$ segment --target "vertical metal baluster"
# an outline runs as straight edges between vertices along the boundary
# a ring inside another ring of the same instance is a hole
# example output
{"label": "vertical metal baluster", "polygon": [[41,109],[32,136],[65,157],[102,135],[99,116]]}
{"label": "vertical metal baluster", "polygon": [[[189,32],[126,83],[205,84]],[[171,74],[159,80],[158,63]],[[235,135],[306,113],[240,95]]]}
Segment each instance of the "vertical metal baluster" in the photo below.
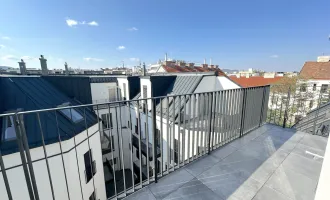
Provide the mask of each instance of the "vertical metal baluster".
{"label": "vertical metal baluster", "polygon": [[55,118],[57,130],[58,135],[59,143],[61,154],[62,163],[64,174],[66,186],[68,198],[70,200],[69,190],[68,185],[66,171],[64,161],[62,146],[62,143],[60,134],[58,121],[57,114],[57,110],[54,110],[55,114]]}
{"label": "vertical metal baluster", "polygon": [[240,97],[239,107],[237,121],[237,137],[241,136],[240,135],[240,127],[242,115],[242,111],[244,100],[244,93],[243,95],[244,90],[243,89],[239,89],[239,99]]}
{"label": "vertical metal baluster", "polygon": [[177,148],[178,152],[178,168],[180,168],[181,159],[180,159],[182,155],[181,146],[182,146],[181,143],[182,142],[181,137],[181,97],[183,96],[178,95],[180,96],[176,96],[179,98],[178,109],[178,129],[177,127],[178,133],[178,150]]}
{"label": "vertical metal baluster", "polygon": [[[191,114],[192,110],[191,112],[192,107],[191,109],[192,103],[192,96],[194,95],[188,95],[189,106],[188,109],[188,137],[187,142],[188,140],[187,147],[187,160],[189,164],[190,162],[190,156],[191,142],[189,141],[193,140],[193,138],[194,136],[191,137],[190,135],[192,134],[191,131]],[[185,123],[186,125],[186,122]]]}
{"label": "vertical metal baluster", "polygon": [[273,121],[275,125],[276,123],[276,115],[277,111],[278,99],[278,95],[276,98],[275,108],[274,117],[274,121]]}
{"label": "vertical metal baluster", "polygon": [[154,99],[151,99],[152,117],[152,142],[152,148],[153,160],[154,170],[153,168],[154,180],[156,184],[157,182],[158,174],[158,170],[157,163],[158,165],[157,150],[157,143],[156,133],[157,129],[156,120],[156,99],[152,98]]}
{"label": "vertical metal baluster", "polygon": [[8,179],[6,172],[6,171],[3,160],[1,151],[1,147],[0,149],[0,169],[2,173],[4,182],[5,184],[5,186],[7,194],[9,200],[13,200],[9,184]]}
{"label": "vertical metal baluster", "polygon": [[148,110],[149,112],[148,105],[148,101],[147,99],[143,101],[145,101],[145,119],[146,123],[145,130],[146,143],[147,149],[147,184],[150,184],[150,165],[149,158],[150,160],[149,149],[149,131],[148,114]]}
{"label": "vertical metal baluster", "polygon": [[204,154],[206,154],[208,150],[209,137],[211,133],[211,130],[209,128],[212,126],[208,124],[210,123],[209,122],[210,116],[209,118],[210,112],[210,93],[206,93],[206,107],[205,122],[204,127],[205,125],[205,136],[204,143],[205,141],[204,145],[205,149],[204,147]]}
{"label": "vertical metal baluster", "polygon": [[[196,150],[196,157],[197,159],[200,155],[199,154],[199,143],[201,146],[202,142],[200,141],[202,137],[202,133],[201,130],[200,132],[202,126],[201,125],[201,121],[200,117],[201,113],[201,107],[203,106],[201,101],[202,95],[203,94],[196,94],[197,100],[197,101],[196,105],[198,106],[197,109],[196,118],[197,116],[197,133]],[[201,136],[200,138],[200,133],[201,131]]]}
{"label": "vertical metal baluster", "polygon": [[230,105],[230,119],[229,117],[230,123],[230,135],[229,140],[232,141],[234,133],[234,124],[233,119],[234,115],[235,103],[236,100],[234,94],[234,90],[231,89],[230,92],[230,98],[231,96]]}
{"label": "vertical metal baluster", "polygon": [[209,93],[209,98],[208,103],[209,101],[209,114],[208,119],[209,117],[208,125],[209,127],[208,128],[209,132],[208,137],[208,154],[212,153],[211,152],[212,146],[212,120],[213,116],[212,112],[213,106],[213,93],[211,93],[213,92]]}
{"label": "vertical metal baluster", "polygon": [[40,130],[41,137],[43,148],[46,164],[48,176],[51,189],[52,196],[53,200],[55,200],[53,185],[51,176],[49,166],[48,158],[46,149],[44,140],[44,136],[41,123],[40,118],[39,112],[36,113],[37,117]]}
{"label": "vertical metal baluster", "polygon": [[170,159],[170,152],[171,154],[170,148],[171,144],[170,131],[169,116],[170,115],[169,110],[169,97],[166,97],[167,106],[166,108],[167,112],[166,116],[167,118],[166,122],[167,120],[166,130],[167,128],[167,174],[169,174],[170,162],[171,164]]}
{"label": "vertical metal baluster", "polygon": [[161,161],[160,169],[161,173],[161,178],[163,175],[163,162],[164,158],[163,151],[164,153],[163,146],[163,100],[165,100],[160,98],[159,100],[160,104],[160,131],[159,135],[160,133],[160,139],[159,137],[160,141],[159,140],[160,144],[160,147]]}
{"label": "vertical metal baluster", "polygon": [[[117,190],[116,175],[114,160],[114,154],[113,156],[114,152],[113,151],[114,149],[113,144],[114,146],[114,141],[112,139],[113,134],[112,131],[112,127],[109,128],[110,136],[110,146],[112,153],[111,151],[112,162],[112,166],[114,178],[114,183],[115,197],[117,200],[117,194],[118,196]],[[107,118],[109,126],[111,126],[112,122],[110,120],[110,114],[111,116],[110,108],[110,104],[106,104],[108,105],[108,108],[109,118]],[[98,109],[98,104],[97,106],[97,114],[99,118]]]}
{"label": "vertical metal baluster", "polygon": [[[186,140],[185,139],[187,138],[185,138],[187,126],[186,125],[186,95],[184,95],[182,96],[184,101],[183,102],[184,110],[183,114],[184,112],[183,119],[183,128],[182,143],[182,164],[183,164],[182,166],[186,165],[185,164],[185,144]],[[189,144],[189,139],[188,141]],[[188,137],[189,138],[189,134]]]}
{"label": "vertical metal baluster", "polygon": [[[86,109],[85,107],[83,108],[84,112],[84,123],[87,136],[87,140],[89,149],[91,149],[90,141],[89,136],[88,128],[87,124]],[[92,156],[91,154],[90,159],[91,172],[93,175],[93,165]],[[94,174],[92,178],[93,184],[93,188],[95,192],[96,190],[95,185]],[[101,137],[101,132],[100,135]]]}
{"label": "vertical metal baluster", "polygon": [[[192,112],[193,121],[192,125],[193,123],[192,136],[192,142],[191,147],[192,151],[191,155],[192,157],[192,161],[194,160],[195,156],[195,150],[194,152],[195,148],[194,149],[195,145],[195,137],[197,137],[197,132],[195,132],[196,118],[196,95],[194,94],[191,95],[192,99],[191,97],[190,101],[194,100],[193,101],[193,105]],[[191,125],[190,121],[189,119],[189,125]],[[197,139],[196,140],[197,142]]]}
{"label": "vertical metal baluster", "polygon": [[133,142],[132,137],[133,133],[132,128],[133,130],[132,123],[133,119],[132,121],[131,110],[131,105],[132,101],[128,101],[130,102],[127,102],[127,106],[129,115],[129,120],[130,136],[130,148],[131,146],[130,152],[131,164],[132,180],[132,192],[135,192],[135,186],[134,173],[133,156]]}
{"label": "vertical metal baluster", "polygon": [[311,134],[316,134],[316,127],[318,119],[317,119],[319,114],[319,110],[321,109],[319,109],[321,104],[322,94],[322,87],[320,90],[318,102],[315,116],[313,124],[313,133]]}
{"label": "vertical metal baluster", "polygon": [[238,105],[239,101],[238,90],[236,89],[233,90],[234,94],[234,102],[233,117],[233,132],[232,139],[234,140],[236,138],[237,130],[237,119]]}
{"label": "vertical metal baluster", "polygon": [[173,110],[172,115],[172,121],[173,125],[172,129],[173,127],[172,131],[173,130],[171,134],[172,135],[171,139],[172,138],[171,142],[172,146],[171,144],[173,151],[170,153],[172,153],[173,165],[173,172],[175,169],[175,164],[174,160],[175,162],[174,156],[175,150],[174,146],[175,138],[175,96],[171,97],[173,98],[172,107]]}
{"label": "vertical metal baluster", "polygon": [[20,152],[20,155],[22,163],[24,173],[27,186],[29,194],[30,199],[33,200],[35,199],[33,191],[30,177],[27,164],[26,158],[23,145],[23,138],[20,127],[21,125],[18,118],[17,114],[16,114],[12,116],[13,118],[14,123],[13,123],[16,135],[18,147]]}
{"label": "vertical metal baluster", "polygon": [[201,152],[201,156],[205,154],[206,144],[206,129],[207,127],[205,125],[205,114],[207,113],[205,113],[207,109],[206,102],[206,95],[208,94],[204,93],[202,94],[203,96],[203,106],[201,110],[201,119],[202,117],[201,124],[201,137],[202,141],[201,142],[201,146],[203,149]]}
{"label": "vertical metal baluster", "polygon": [[216,120],[216,113],[217,103],[216,94],[214,91],[212,94],[212,106],[213,104],[212,111],[213,115],[212,116],[212,131],[213,131],[212,135],[211,150],[214,150],[216,139],[215,140],[216,134],[215,128]]}
{"label": "vertical metal baluster", "polygon": [[[290,105],[291,109],[291,110],[289,110],[289,112],[293,116],[290,116],[290,114],[287,115],[289,115],[290,119],[289,118],[290,123],[289,121],[290,125],[293,123],[292,121],[294,117],[293,118],[294,112],[292,112],[292,114],[291,111],[292,110],[296,109],[293,107],[295,107],[296,93],[296,91],[294,91],[294,95],[292,105],[291,107]],[[314,97],[313,95],[313,99],[314,101]]]}
{"label": "vertical metal baluster", "polygon": [[[127,196],[127,192],[126,181],[125,166],[124,157],[125,156],[124,153],[123,141],[122,126],[122,114],[121,116],[122,103],[118,103],[119,107],[119,112],[120,128],[120,134],[117,130],[117,132],[119,136],[120,144],[119,144],[121,148],[122,152],[119,156],[121,156],[122,164],[123,179],[124,185],[124,196]],[[118,131],[118,125],[117,108],[116,110],[116,115],[117,129]]]}
{"label": "vertical metal baluster", "polygon": [[271,103],[271,107],[269,115],[270,116],[266,118],[270,119],[268,121],[268,123],[271,123],[272,115],[274,111],[273,112],[274,102],[275,97],[275,93],[273,90],[272,94]]}
{"label": "vertical metal baluster", "polygon": [[[82,189],[82,185],[81,176],[79,164],[78,158],[77,147],[76,138],[76,134],[74,134],[74,147],[75,145],[74,150],[75,148],[76,161],[78,172],[79,177],[80,187],[82,198],[83,200],[84,198],[84,197]],[[72,120],[73,116],[72,118],[72,113],[71,109],[69,109],[70,111],[70,117]]]}
{"label": "vertical metal baluster", "polygon": [[223,114],[224,98],[224,91],[220,91],[220,97],[219,118],[219,147],[223,145],[224,144],[223,141],[224,141],[223,136]]}
{"label": "vertical metal baluster", "polygon": [[244,127],[245,117],[245,113],[246,97],[247,99],[246,94],[246,90],[248,89],[244,88],[242,90],[242,106],[241,111],[240,126],[240,133],[239,137],[242,137],[244,133]]}
{"label": "vertical metal baluster", "polygon": [[223,117],[224,125],[224,140],[225,144],[228,143],[228,120],[229,100],[230,102],[229,95],[229,90],[226,90],[225,93],[225,98],[224,113],[223,111],[224,115],[224,119]]}
{"label": "vertical metal baluster", "polygon": [[141,129],[142,131],[141,124],[141,117],[139,107],[139,102],[141,101],[137,100],[137,107],[138,119],[137,123],[138,123],[137,125],[138,129],[138,133],[137,133],[139,136],[138,141],[139,139],[139,153],[140,169],[140,182],[141,190],[143,186],[142,167],[143,169],[142,161],[141,144],[141,139],[142,135],[141,137],[142,132]]}
{"label": "vertical metal baluster", "polygon": [[220,106],[222,102],[221,99],[221,93],[219,90],[217,93],[217,100],[218,104],[217,102],[216,114],[216,118],[217,122],[216,126],[217,136],[217,141],[216,148],[219,148],[221,140],[220,139]]}
{"label": "vertical metal baluster", "polygon": [[[36,182],[35,175],[32,162],[29,146],[28,141],[26,135],[25,129],[24,120],[22,120],[20,122],[20,127],[23,145],[25,149],[25,152],[28,165],[31,179],[32,183],[33,190],[34,194],[36,200],[39,200],[39,194]],[[22,118],[23,119],[23,115],[22,116],[21,114]],[[18,118],[19,120],[19,117]]]}

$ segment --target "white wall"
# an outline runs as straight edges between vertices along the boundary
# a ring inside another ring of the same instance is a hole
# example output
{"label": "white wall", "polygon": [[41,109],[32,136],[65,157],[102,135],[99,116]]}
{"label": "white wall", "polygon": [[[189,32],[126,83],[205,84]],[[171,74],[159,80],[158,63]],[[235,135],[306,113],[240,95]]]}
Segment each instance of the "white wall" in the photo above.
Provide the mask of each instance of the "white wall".
{"label": "white wall", "polygon": [[115,83],[91,83],[91,89],[92,101],[95,102],[106,100],[110,99],[109,98],[109,89],[117,87],[117,84]]}
{"label": "white wall", "polygon": [[[117,78],[118,82],[118,86],[121,90],[120,93],[121,91],[121,96],[124,97],[126,97],[126,100],[129,100],[129,86],[128,82],[127,77],[119,77]],[[126,84],[126,96],[124,93],[124,84]]]}
{"label": "white wall", "polygon": [[[70,199],[82,199],[79,177],[80,174],[82,189],[84,197],[83,200],[88,200],[94,190],[93,181],[94,180],[97,196],[100,200],[105,200],[106,198],[103,165],[101,155],[100,133],[98,131],[98,125],[94,125],[88,129],[89,140],[93,158],[96,162],[96,166],[97,172],[92,179],[86,185],[85,180],[85,172],[84,155],[89,149],[88,147],[87,132],[85,131],[70,139],[62,142],[62,146],[64,163],[68,184]],[[19,153],[14,153],[2,157],[6,168],[15,167],[6,170],[12,194],[14,200],[26,200],[29,196],[22,166],[13,167],[17,165],[21,165],[21,159]],[[55,198],[63,200],[68,199],[60,147],[60,143],[55,143],[46,146],[46,148],[52,181],[53,183]],[[30,149],[36,181],[40,199],[52,199],[50,186],[44,152],[42,147]],[[0,199],[4,200],[8,199],[4,184],[3,177],[0,175]],[[75,149],[74,143],[78,144]],[[78,172],[78,165],[80,171]]]}

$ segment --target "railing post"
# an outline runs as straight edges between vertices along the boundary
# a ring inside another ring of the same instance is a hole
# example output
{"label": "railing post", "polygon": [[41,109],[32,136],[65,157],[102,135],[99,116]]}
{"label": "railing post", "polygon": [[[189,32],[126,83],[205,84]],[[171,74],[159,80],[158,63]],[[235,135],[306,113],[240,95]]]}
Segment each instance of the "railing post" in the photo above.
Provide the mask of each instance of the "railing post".
{"label": "railing post", "polygon": [[286,115],[288,115],[288,111],[290,103],[290,97],[291,91],[291,87],[289,86],[287,98],[286,106],[284,114],[283,127],[284,129],[286,126],[286,124],[288,116]]}
{"label": "railing post", "polygon": [[212,133],[211,135],[212,129],[212,117],[213,101],[213,93],[210,93],[210,108],[209,123],[209,129],[208,133],[209,131],[208,142],[208,154],[210,154],[211,144],[211,137]]}
{"label": "railing post", "polygon": [[6,171],[3,160],[1,151],[1,147],[0,149],[0,169],[2,173],[4,182],[5,183],[5,187],[7,192],[8,199],[11,200],[13,199],[12,196],[9,184],[8,178],[6,172]]}
{"label": "railing post", "polygon": [[261,125],[263,120],[265,103],[266,90],[266,86],[263,86],[263,93],[262,102],[260,115],[259,122],[259,128]]}
{"label": "railing post", "polygon": [[241,89],[243,90],[243,99],[242,103],[241,118],[240,132],[240,136],[238,137],[242,137],[242,136],[244,132],[244,127],[245,115],[246,103],[247,89],[245,88]]}
{"label": "railing post", "polygon": [[158,172],[157,163],[157,155],[156,132],[156,104],[155,99],[153,99],[151,100],[152,104],[152,126],[153,142],[152,144],[153,152],[154,170],[154,180],[156,184],[158,180],[157,174]]}

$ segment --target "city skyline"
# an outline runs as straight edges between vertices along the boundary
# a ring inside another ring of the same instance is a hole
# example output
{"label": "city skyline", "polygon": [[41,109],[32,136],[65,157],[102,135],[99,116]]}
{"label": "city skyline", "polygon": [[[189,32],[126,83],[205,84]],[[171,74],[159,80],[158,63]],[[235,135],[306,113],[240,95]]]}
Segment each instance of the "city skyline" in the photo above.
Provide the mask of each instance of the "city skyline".
{"label": "city skyline", "polygon": [[41,54],[45,55],[50,69],[57,68],[64,68],[64,61],[68,62],[69,67],[95,69],[121,66],[123,60],[128,68],[136,65],[141,61],[147,64],[153,64],[164,58],[164,54],[168,53],[169,58],[182,59],[192,62],[202,63],[205,57],[208,63],[212,57],[212,63],[218,64],[220,68],[231,69],[239,69],[255,68],[270,71],[298,71],[303,65],[305,61],[315,61],[317,56],[330,54],[330,44],[328,40],[330,28],[325,26],[330,15],[327,11],[330,2],[323,0],[318,3],[306,1],[292,1],[288,3],[284,1],[269,2],[259,1],[253,3],[249,2],[220,2],[214,1],[206,3],[197,1],[181,2],[174,1],[158,2],[149,1],[83,2],[78,1],[34,2],[5,1],[4,5],[0,9],[0,65],[18,67],[17,63],[21,58],[25,60],[28,68],[39,68],[40,64],[38,58]]}

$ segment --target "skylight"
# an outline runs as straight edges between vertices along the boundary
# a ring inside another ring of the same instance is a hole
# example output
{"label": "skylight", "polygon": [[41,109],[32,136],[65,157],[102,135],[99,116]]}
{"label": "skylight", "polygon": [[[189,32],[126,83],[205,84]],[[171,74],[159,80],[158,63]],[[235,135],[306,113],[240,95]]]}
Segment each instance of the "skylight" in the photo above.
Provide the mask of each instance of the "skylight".
{"label": "skylight", "polygon": [[[83,120],[83,117],[76,109],[72,108],[69,108],[65,109],[61,109],[60,112],[66,117],[70,120],[75,123],[77,123],[82,120]],[[67,105],[69,104],[64,104],[60,106],[59,107],[69,106]]]}

